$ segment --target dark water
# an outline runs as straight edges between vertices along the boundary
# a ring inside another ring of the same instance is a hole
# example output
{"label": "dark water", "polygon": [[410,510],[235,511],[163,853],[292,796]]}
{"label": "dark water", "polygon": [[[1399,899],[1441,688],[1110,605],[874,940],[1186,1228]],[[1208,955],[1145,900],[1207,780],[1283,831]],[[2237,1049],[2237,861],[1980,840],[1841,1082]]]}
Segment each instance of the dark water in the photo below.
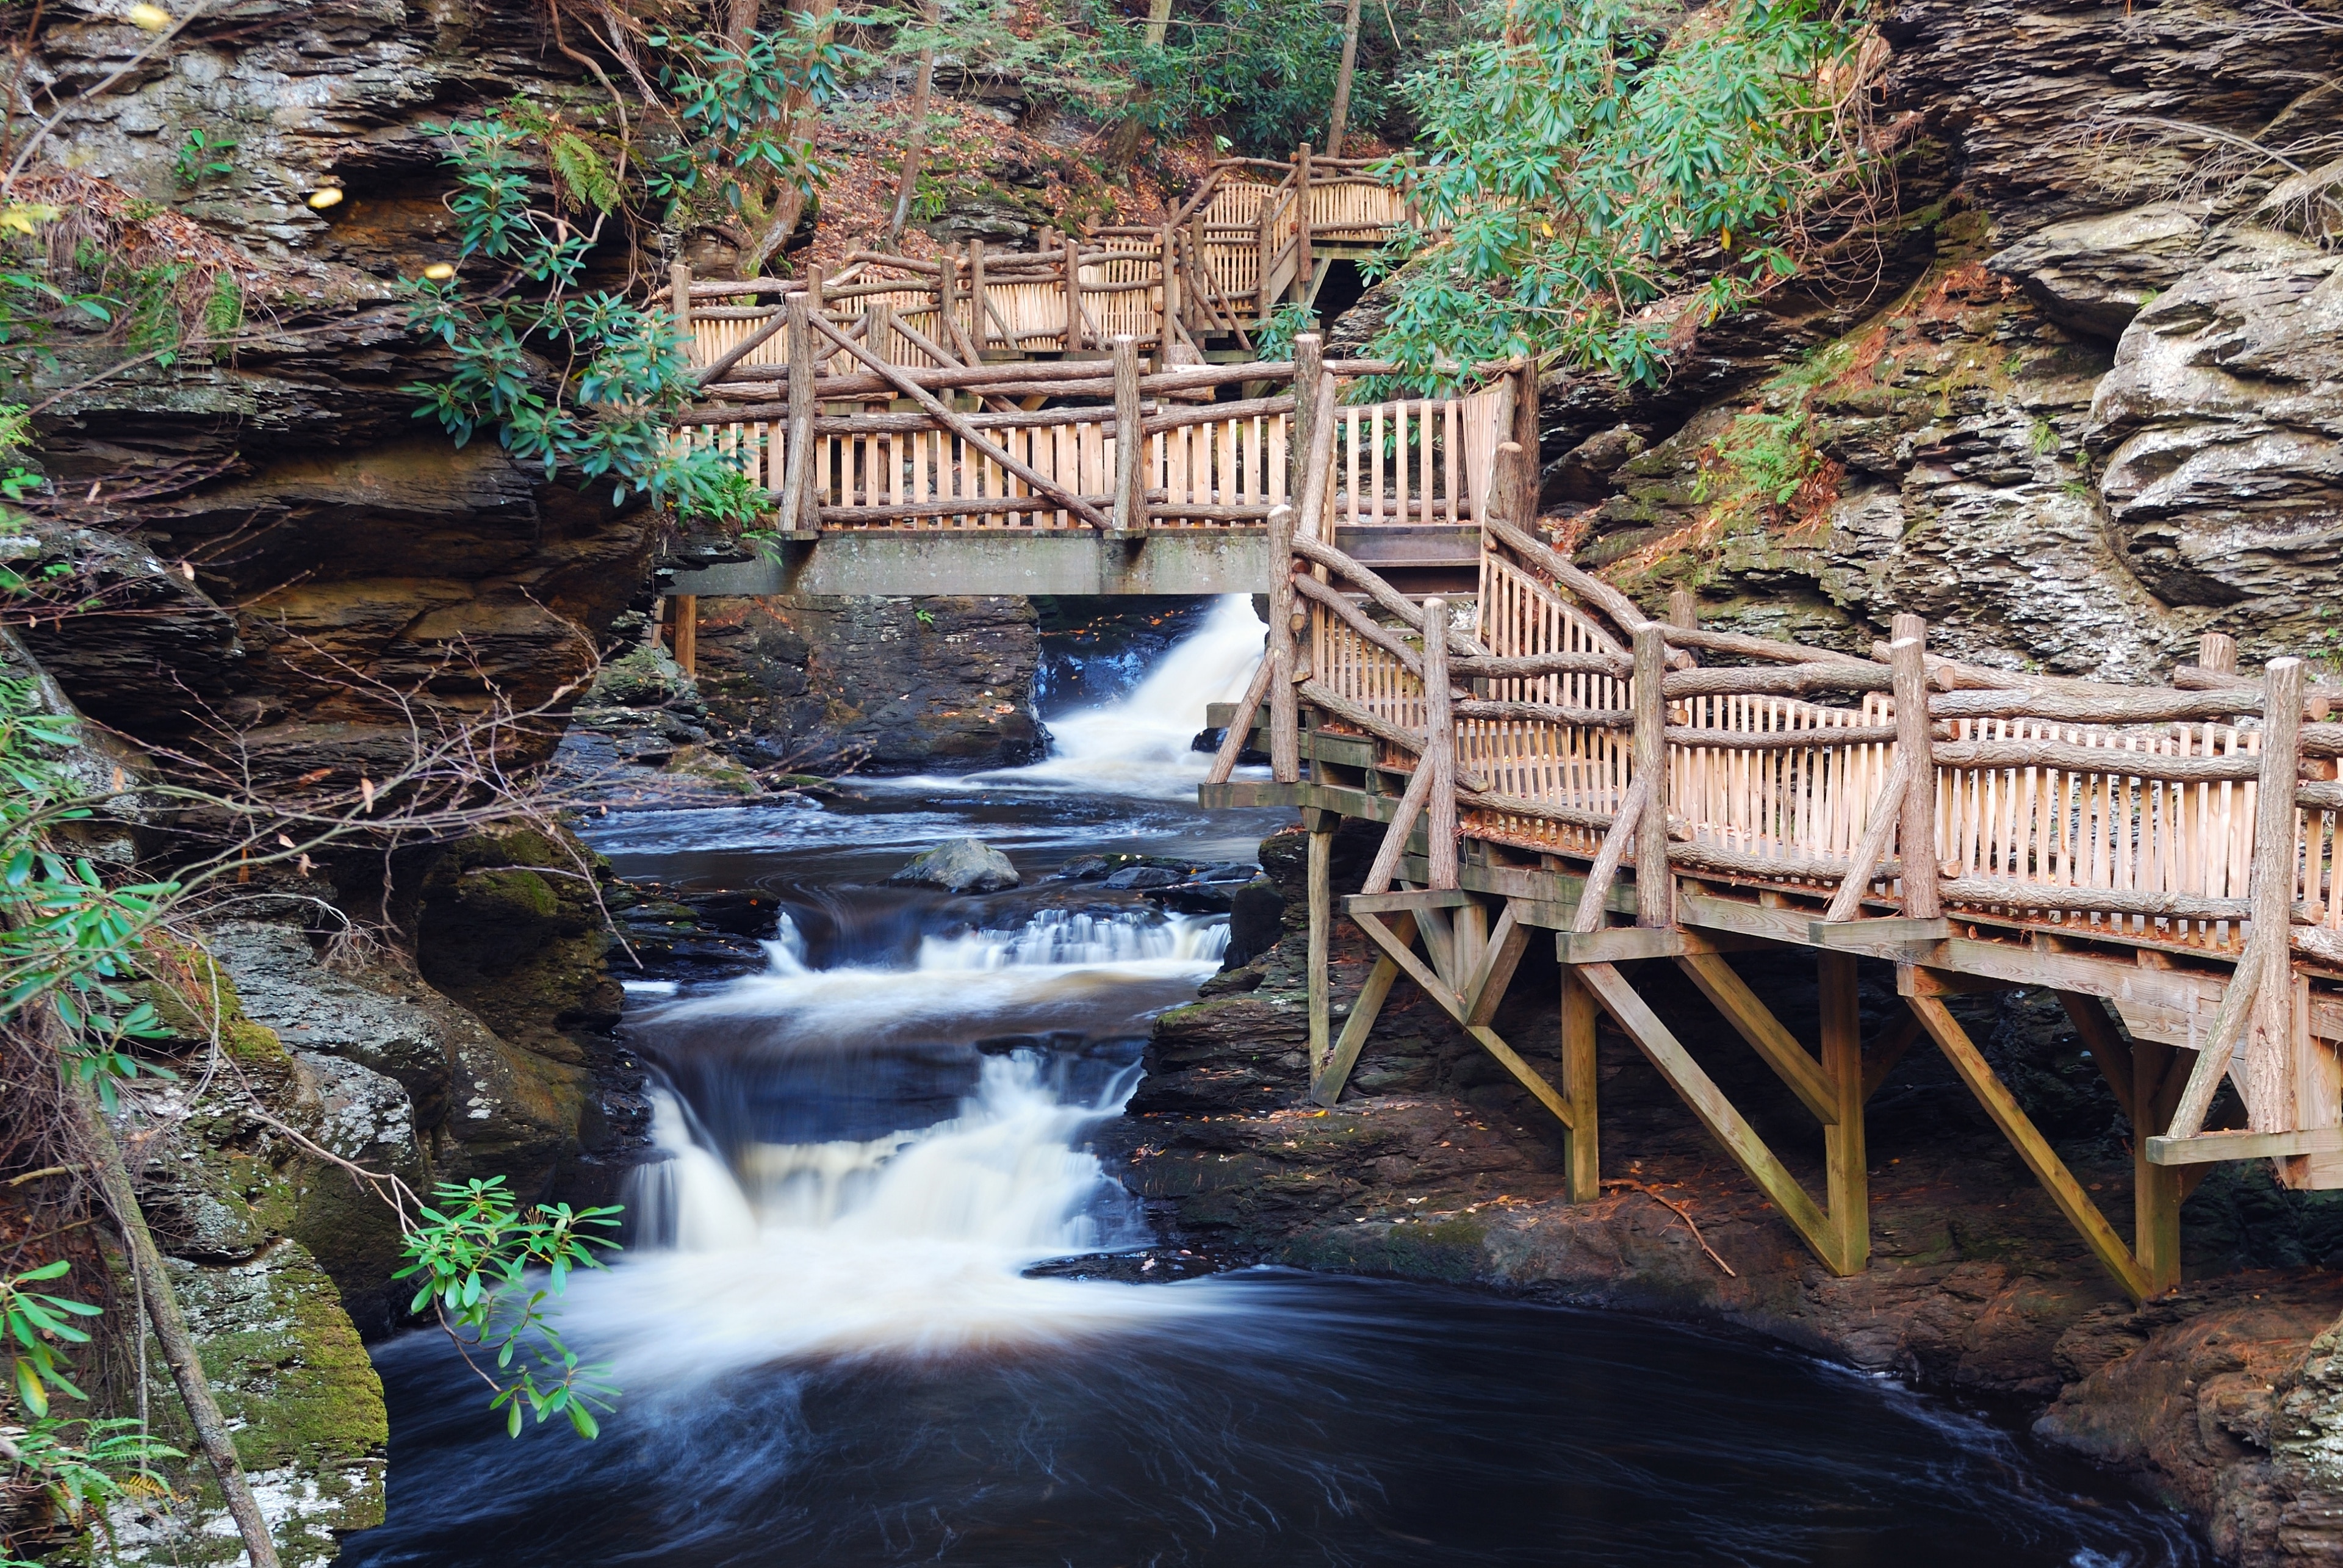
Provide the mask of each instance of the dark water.
{"label": "dark water", "polygon": [[2176,1520],[2054,1480],[2000,1430],[1924,1397],[1782,1352],[1623,1317],[1514,1304],[1457,1292],[1265,1271],[1212,1282],[1237,1302],[1230,1316],[1176,1332],[1140,1332],[1070,1352],[759,1369],[618,1420],[590,1449],[550,1430],[508,1443],[433,1345],[410,1339],[380,1358],[392,1398],[391,1524],[355,1540],[354,1563],[885,1564],[1621,1564],[2034,1565],[2209,1563]]}
{"label": "dark water", "polygon": [[[973,795],[905,786],[838,810],[745,809],[600,820],[594,836],[623,872],[694,887],[767,890],[797,933],[770,974],[642,990],[629,1028],[689,1111],[719,1187],[724,1161],[764,1205],[762,1231],[726,1251],[647,1252],[572,1287],[566,1322],[585,1354],[611,1357],[627,1397],[591,1445],[550,1426],[509,1441],[442,1341],[414,1334],[378,1352],[392,1412],[389,1523],[350,1539],[349,1564],[884,1565],[1620,1564],[2061,1565],[2209,1563],[2181,1524],[1946,1402],[1780,1351],[1635,1319],[1532,1306],[1460,1291],[1262,1271],[1156,1286],[1025,1279],[1024,1268],[1082,1238],[1130,1241],[1135,1211],[1079,1145],[1086,1107],[1108,1115],[1128,1091],[1149,1015],[1192,995],[1202,926],[1168,927],[1139,900],[1046,878],[1067,859],[1108,849],[1245,859],[1277,814],[1207,817],[1190,805],[1085,795],[1059,773],[1046,791],[990,783]],[[974,901],[883,889],[884,874],[939,838],[972,830],[1012,854],[1029,886]],[[1077,913],[1092,946],[1061,940]],[[721,1219],[701,1196],[663,1200]]]}

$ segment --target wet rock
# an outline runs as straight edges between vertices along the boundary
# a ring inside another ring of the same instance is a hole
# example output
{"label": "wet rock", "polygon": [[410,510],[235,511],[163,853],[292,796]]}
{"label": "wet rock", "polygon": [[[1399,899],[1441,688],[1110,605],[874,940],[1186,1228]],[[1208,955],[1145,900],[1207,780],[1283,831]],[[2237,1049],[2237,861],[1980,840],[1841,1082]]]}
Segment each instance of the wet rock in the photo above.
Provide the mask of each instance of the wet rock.
{"label": "wet rock", "polygon": [[1252,962],[1278,940],[1282,929],[1284,900],[1277,888],[1264,878],[1257,878],[1235,890],[1230,900],[1231,932],[1225,960],[1227,968],[1240,968]]}
{"label": "wet rock", "polygon": [[2206,222],[2202,206],[2159,202],[2119,213],[2050,226],[1994,256],[1987,265],[1994,272],[2016,277],[2051,319],[2065,328],[2114,342],[2143,306],[2179,280],[2189,270]]}
{"label": "wet rock", "polygon": [[1128,867],[1113,871],[1104,879],[1102,885],[1110,890],[1134,890],[1167,888],[1185,880],[1182,870],[1151,865]]}
{"label": "wet rock", "polygon": [[715,601],[703,608],[698,644],[698,687],[722,745],[755,767],[824,772],[853,768],[880,774],[1021,765],[1041,756],[1047,739],[1029,702],[1041,649],[1035,613],[1028,600],[998,598],[845,598],[786,597]]}
{"label": "wet rock", "polygon": [[1019,887],[1021,878],[1005,855],[972,837],[950,840],[917,857],[889,877],[890,884],[924,885],[957,893],[990,892]]}

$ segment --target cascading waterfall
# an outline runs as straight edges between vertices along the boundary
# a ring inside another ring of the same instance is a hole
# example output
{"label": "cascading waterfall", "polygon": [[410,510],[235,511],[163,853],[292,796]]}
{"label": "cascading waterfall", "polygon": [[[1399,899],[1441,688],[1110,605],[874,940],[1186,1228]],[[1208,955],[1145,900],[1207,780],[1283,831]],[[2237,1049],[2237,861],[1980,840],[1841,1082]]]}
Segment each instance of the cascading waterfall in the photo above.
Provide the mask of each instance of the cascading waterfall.
{"label": "cascading waterfall", "polygon": [[750,1147],[738,1161],[739,1177],[696,1141],[680,1112],[657,1123],[672,1171],[639,1173],[631,1199],[662,1210],[657,1233],[674,1238],[665,1250],[637,1250],[606,1272],[574,1281],[565,1322],[631,1389],[680,1391],[732,1370],[796,1358],[953,1352],[1050,1343],[1213,1310],[1212,1291],[1147,1289],[1023,1276],[1040,1260],[1146,1240],[1133,1201],[1076,1141],[1083,1126],[1117,1111],[1139,1077],[1137,1068],[1122,1070],[1097,1101],[1068,1105],[1049,1088],[1037,1053],[985,1060],[977,1090],[950,1121],[876,1140]]}
{"label": "cascading waterfall", "polygon": [[1210,758],[1191,749],[1194,736],[1203,728],[1207,704],[1240,699],[1263,656],[1264,628],[1247,595],[1220,598],[1198,631],[1173,646],[1141,683],[1120,700],[1060,716],[1051,721],[1051,753],[1039,764],[970,775],[964,782],[1192,799],[1194,788],[1210,767]]}

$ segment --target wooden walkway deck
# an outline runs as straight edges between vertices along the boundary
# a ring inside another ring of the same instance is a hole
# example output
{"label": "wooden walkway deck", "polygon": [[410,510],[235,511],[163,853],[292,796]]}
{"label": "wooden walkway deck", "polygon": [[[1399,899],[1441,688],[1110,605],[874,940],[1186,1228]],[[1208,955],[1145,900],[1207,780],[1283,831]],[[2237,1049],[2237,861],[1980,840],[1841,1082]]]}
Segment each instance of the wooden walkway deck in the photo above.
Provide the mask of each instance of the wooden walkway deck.
{"label": "wooden walkway deck", "polygon": [[[2335,878],[2343,834],[2343,725],[2324,720],[2343,689],[2313,687],[2293,658],[2242,677],[2223,638],[2162,687],[2124,687],[1980,668],[1930,655],[1923,622],[1905,616],[1870,658],[1698,628],[1684,600],[1661,622],[1550,549],[1528,523],[1521,447],[1497,450],[1470,616],[1440,596],[1412,596],[1332,543],[1322,483],[1271,518],[1271,651],[1216,762],[1205,805],[1301,807],[1309,830],[1312,1093],[1334,1103],[1393,984],[1417,984],[1562,1122],[1574,1197],[1596,1195],[1595,1016],[1608,1013],[1830,1269],[1851,1274],[1868,1261],[1862,1106],[1894,1061],[1920,1039],[1934,1041],[2115,1278],[2141,1298],[2178,1282],[2178,1218],[2193,1166],[2268,1157],[2295,1187],[2343,1187],[2343,906]],[[1947,998],[2021,987],[2055,990],[2136,1128],[2136,1211],[2127,1241],[2066,1170],[1945,1004]],[[1683,973],[1787,1085],[1824,1131],[1828,1190],[1808,1195],[1645,1001],[1630,977],[1654,962]],[[1530,940],[1553,940],[1562,970],[1560,1060],[1531,1063],[1490,1027]],[[1791,1036],[1741,980],[1726,955],[1811,953],[1821,999],[1818,1050]],[[1337,906],[1383,954],[1338,1036],[1330,1015],[1325,953]],[[1360,891],[1338,900],[1329,880],[1332,836],[1345,818],[1385,824],[1382,850]],[[1855,975],[1863,960],[1890,963],[1909,1013],[1880,1039],[1858,1039]],[[1250,741],[1272,757],[1270,779],[1235,779],[1236,755]],[[2237,1127],[2207,1127],[2223,1081],[2236,1087]]]}

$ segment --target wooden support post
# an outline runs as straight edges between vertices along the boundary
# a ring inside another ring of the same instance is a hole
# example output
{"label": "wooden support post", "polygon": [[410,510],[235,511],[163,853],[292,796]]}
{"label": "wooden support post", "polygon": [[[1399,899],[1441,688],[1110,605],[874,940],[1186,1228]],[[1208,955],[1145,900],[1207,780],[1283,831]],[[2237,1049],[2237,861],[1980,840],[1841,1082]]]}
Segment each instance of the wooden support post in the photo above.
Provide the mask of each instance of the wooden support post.
{"label": "wooden support post", "polygon": [[1451,689],[1448,672],[1449,611],[1445,599],[1434,596],[1423,600],[1423,658],[1426,722],[1425,748],[1417,766],[1433,770],[1426,823],[1430,886],[1435,890],[1453,890],[1458,886],[1457,818],[1455,786],[1454,729],[1451,710]]}
{"label": "wooden support post", "polygon": [[1263,196],[1256,215],[1256,240],[1258,257],[1255,294],[1256,317],[1258,324],[1265,324],[1271,313],[1273,302],[1271,297],[1270,283],[1274,258],[1273,250],[1274,217],[1280,186]]}
{"label": "wooden support post", "polygon": [[1334,831],[1341,819],[1332,812],[1313,811],[1305,814],[1307,835],[1306,888],[1308,943],[1307,1003],[1308,1007],[1309,1057],[1313,1077],[1330,1057],[1330,948],[1332,926],[1332,852]]}
{"label": "wooden support post", "polygon": [[1228,307],[1232,317],[1233,312],[1212,271],[1207,247],[1207,224],[1205,208],[1201,206],[1191,216],[1189,231],[1189,250],[1190,281],[1196,297],[1201,322],[1208,332],[1218,321],[1218,310],[1213,302],[1217,297],[1221,307]]}
{"label": "wooden support post", "polygon": [[1145,439],[1141,429],[1140,364],[1136,339],[1130,334],[1118,334],[1111,344],[1116,447],[1114,489],[1111,530],[1119,533],[1134,533],[1146,528],[1148,520],[1144,487],[1146,475],[1144,458]]}
{"label": "wooden support post", "polygon": [[1346,129],[1347,115],[1361,27],[1362,0],[1346,0],[1342,49],[1331,113],[1326,156],[1331,158],[1340,158]]}
{"label": "wooden support post", "polygon": [[670,312],[676,331],[685,347],[687,362],[696,362],[699,358],[690,304],[690,289],[693,273],[689,263],[679,260],[671,263],[669,269]]}
{"label": "wooden support post", "polygon": [[1612,964],[1577,965],[1577,973],[1602,1004],[1711,1134],[1754,1180],[1826,1267],[1840,1271],[1827,1217],[1672,1033]]}
{"label": "wooden support post", "polygon": [[1177,337],[1174,324],[1181,317],[1182,301],[1178,268],[1176,227],[1168,221],[1161,233],[1161,298],[1157,360],[1159,366],[1170,364],[1170,349]]}
{"label": "wooden support post", "polygon": [[809,309],[818,316],[827,308],[826,284],[826,269],[821,264],[816,263],[809,266],[806,295]]}
{"label": "wooden support post", "polygon": [[1273,780],[1285,784],[1299,781],[1298,708],[1295,689],[1295,640],[1291,620],[1296,599],[1290,582],[1294,562],[1292,545],[1295,513],[1291,506],[1280,505],[1270,511],[1267,527],[1270,567],[1268,648],[1272,769]]}
{"label": "wooden support post", "polygon": [[2179,1226],[2183,1168],[2157,1164],[2148,1159],[2148,1140],[2164,1125],[2177,1100],[2183,1076],[2172,1070],[2176,1051],[2167,1044],[2140,1038],[2127,1041],[2099,998],[2061,990],[2059,998],[2084,1042],[2108,1080],[2131,1126],[2134,1191],[2134,1260],[2151,1295],[2177,1287],[2180,1280]]}
{"label": "wooden support post", "polygon": [[672,650],[676,663],[687,677],[696,676],[696,649],[697,595],[675,595],[670,598],[674,609],[674,623]]}
{"label": "wooden support post", "polygon": [[1942,914],[1935,822],[1936,783],[1926,706],[1926,623],[1919,616],[1897,614],[1890,653],[1899,757],[1906,761],[1906,780],[1897,835],[1905,912],[1911,919],[1935,919]]}
{"label": "wooden support post", "polygon": [[1852,954],[1825,951],[1817,954],[1823,1075],[1832,1087],[1835,1113],[1825,1128],[1827,1210],[1837,1256],[1834,1267],[1842,1275],[1855,1275],[1868,1269],[1870,1247],[1865,1109],[1865,1070],[1862,1058],[1856,961]]}
{"label": "wooden support post", "polygon": [[784,530],[811,530],[819,528],[819,488],[810,471],[813,460],[813,421],[817,413],[813,390],[816,368],[811,318],[816,308],[814,289],[789,297],[787,302],[788,418],[780,515]]}
{"label": "wooden support post", "polygon": [[1666,619],[1669,624],[1684,628],[1696,628],[1698,624],[1694,596],[1689,588],[1678,588],[1672,590],[1669,597]]}
{"label": "wooden support post", "polygon": [[1600,1195],[1600,1159],[1597,1109],[1597,1001],[1578,975],[1576,966],[1561,966],[1561,1091],[1572,1110],[1571,1123],[1564,1134],[1564,1159],[1568,1200],[1574,1203],[1594,1202]]}
{"label": "wooden support post", "polygon": [[940,345],[952,345],[958,317],[957,259],[950,250],[943,250],[938,255],[937,288],[938,319],[933,337]]}
{"label": "wooden support post", "polygon": [[2197,666],[2207,673],[2235,675],[2237,668],[2237,651],[2235,638],[2227,635],[2216,632],[2205,632],[2200,637]]}
{"label": "wooden support post", "polygon": [[1673,879],[1669,871],[1667,820],[1670,798],[1665,737],[1665,703],[1661,688],[1667,658],[1664,626],[1648,622],[1634,631],[1632,778],[1650,781],[1637,827],[1635,881],[1638,926],[1666,929],[1674,925]]}
{"label": "wooden support post", "polygon": [[1296,216],[1296,252],[1295,282],[1299,297],[1307,302],[1310,298],[1313,266],[1310,199],[1311,164],[1312,151],[1311,145],[1305,142],[1298,149],[1295,165]]}
{"label": "wooden support post", "polygon": [[980,357],[991,340],[988,297],[986,286],[984,248],[982,239],[971,239],[969,244],[970,315],[975,346]]}
{"label": "wooden support post", "polygon": [[[1401,969],[1390,956],[1381,954],[1352,1007],[1342,1032],[1323,1060],[1312,1059],[1312,1100],[1321,1106],[1331,1107],[1336,1104]],[[1404,910],[1393,914],[1391,930],[1395,940],[1403,945],[1413,940],[1414,934],[1413,917]]]}
{"label": "wooden support post", "polygon": [[1977,1101],[2007,1139],[2097,1260],[2136,1302],[2154,1292],[2133,1254],[2001,1081],[1941,1000],[1932,997],[1907,997],[1906,1000]]}
{"label": "wooden support post", "polygon": [[1081,286],[1079,239],[1070,233],[1064,238],[1064,286],[1066,300],[1066,320],[1065,347],[1070,351],[1083,351],[1089,347],[1081,299]]}
{"label": "wooden support post", "polygon": [[1520,449],[1515,460],[1516,511],[1508,520],[1533,533],[1542,508],[1541,453],[1539,421],[1539,374],[1534,357],[1516,374],[1510,440]]}
{"label": "wooden support post", "polygon": [[[2300,769],[2306,671],[2300,658],[2273,658],[2265,666],[2262,739],[2248,897],[2252,904],[2248,932],[2261,935],[2266,968],[2252,1032],[2247,1038],[2246,1096],[2253,1127],[2291,1131],[2332,1127],[2337,1123],[2333,1090],[2325,1080],[2327,1050],[2304,1040],[2298,1051],[2295,1017],[2298,988],[2291,963],[2290,931],[2300,874],[2295,797]],[[2297,1187],[2309,1183],[2313,1161],[2330,1171],[2342,1162],[2334,1155],[2301,1155],[2281,1159],[2276,1167],[2282,1181]]]}
{"label": "wooden support post", "polygon": [[893,313],[890,307],[882,301],[872,303],[866,313],[865,344],[871,353],[889,364],[896,363],[893,354],[895,338]]}

